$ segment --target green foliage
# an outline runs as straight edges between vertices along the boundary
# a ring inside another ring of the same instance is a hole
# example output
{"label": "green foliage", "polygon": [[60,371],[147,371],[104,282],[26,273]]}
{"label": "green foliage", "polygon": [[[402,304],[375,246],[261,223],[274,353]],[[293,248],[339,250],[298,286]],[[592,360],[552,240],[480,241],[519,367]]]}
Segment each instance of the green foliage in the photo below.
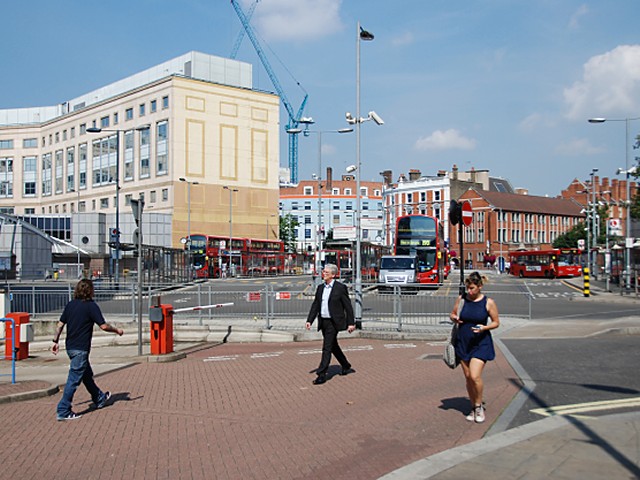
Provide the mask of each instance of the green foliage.
{"label": "green foliage", "polygon": [[285,251],[289,253],[294,253],[296,250],[296,229],[299,225],[298,219],[290,214],[285,215],[280,217],[279,232],[280,239],[284,242],[285,247]]}
{"label": "green foliage", "polygon": [[586,242],[587,233],[585,229],[585,223],[581,222],[565,233],[565,234],[558,236],[552,244],[554,248],[577,248],[578,240],[583,238]]}

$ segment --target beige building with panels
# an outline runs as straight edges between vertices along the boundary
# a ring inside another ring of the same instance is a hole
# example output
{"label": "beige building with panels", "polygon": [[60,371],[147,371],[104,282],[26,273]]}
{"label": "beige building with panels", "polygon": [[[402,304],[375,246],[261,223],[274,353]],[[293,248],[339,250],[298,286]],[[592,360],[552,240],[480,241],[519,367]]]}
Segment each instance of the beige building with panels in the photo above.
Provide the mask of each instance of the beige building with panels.
{"label": "beige building with panels", "polygon": [[[276,95],[251,89],[251,66],[237,61],[192,52],[58,106],[0,111],[0,212],[21,216],[71,217],[72,226],[69,241],[91,252],[104,253],[109,230],[116,226],[116,163],[119,162],[121,243],[130,242],[134,226],[129,201],[143,193],[145,201],[144,242],[151,245],[181,247],[180,239],[186,235],[189,219],[192,233],[229,234],[231,212],[234,236],[263,238],[266,232],[265,219],[278,213],[279,187],[279,99]],[[86,132],[91,127],[102,128],[100,133]],[[237,190],[231,196],[224,186]]]}

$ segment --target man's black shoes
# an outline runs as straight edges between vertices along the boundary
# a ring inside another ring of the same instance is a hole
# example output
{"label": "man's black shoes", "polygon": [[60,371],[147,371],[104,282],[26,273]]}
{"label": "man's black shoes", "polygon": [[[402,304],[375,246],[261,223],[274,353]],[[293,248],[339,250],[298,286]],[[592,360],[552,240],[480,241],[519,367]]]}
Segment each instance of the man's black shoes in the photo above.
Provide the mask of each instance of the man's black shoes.
{"label": "man's black shoes", "polygon": [[351,374],[351,373],[355,373],[355,371],[353,368],[349,367],[350,368],[344,368],[342,369],[340,374],[341,376],[345,376]]}
{"label": "man's black shoes", "polygon": [[313,381],[312,383],[315,385],[320,385],[325,383],[327,379],[326,376],[327,375],[318,375]]}

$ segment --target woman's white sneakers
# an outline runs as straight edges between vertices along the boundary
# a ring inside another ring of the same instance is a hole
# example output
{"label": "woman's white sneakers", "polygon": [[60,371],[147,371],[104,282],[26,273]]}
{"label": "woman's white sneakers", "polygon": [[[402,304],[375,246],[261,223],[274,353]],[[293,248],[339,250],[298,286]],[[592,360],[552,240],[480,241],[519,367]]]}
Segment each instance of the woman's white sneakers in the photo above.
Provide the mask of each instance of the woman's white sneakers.
{"label": "woman's white sneakers", "polygon": [[485,420],[485,408],[481,405],[477,405],[472,409],[471,413],[470,413],[465,417],[467,421],[474,421],[477,423],[483,423]]}

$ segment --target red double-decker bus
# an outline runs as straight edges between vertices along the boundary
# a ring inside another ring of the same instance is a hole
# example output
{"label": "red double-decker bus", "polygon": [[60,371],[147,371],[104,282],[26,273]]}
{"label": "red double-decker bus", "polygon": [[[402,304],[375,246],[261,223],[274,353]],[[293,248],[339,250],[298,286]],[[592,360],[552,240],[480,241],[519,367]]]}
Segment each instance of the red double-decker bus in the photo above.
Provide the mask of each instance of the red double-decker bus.
{"label": "red double-decker bus", "polygon": [[576,277],[582,274],[581,258],[582,250],[573,248],[565,249],[536,250],[530,251],[515,251],[509,253],[510,263],[509,273],[515,276],[522,277],[542,277],[546,278],[565,277]]}
{"label": "red double-decker bus", "polygon": [[228,275],[277,275],[283,273],[285,264],[284,242],[277,240],[267,240],[233,237],[229,246],[229,237],[211,235],[193,234],[185,248],[190,248],[190,258],[194,275],[198,278],[215,278]]}
{"label": "red double-decker bus", "polygon": [[443,226],[437,217],[417,214],[399,216],[396,221],[396,232],[394,244],[394,255],[415,255],[418,259],[416,278],[416,283],[437,285],[442,283],[445,278],[445,268],[448,261],[446,248],[444,242]]}

